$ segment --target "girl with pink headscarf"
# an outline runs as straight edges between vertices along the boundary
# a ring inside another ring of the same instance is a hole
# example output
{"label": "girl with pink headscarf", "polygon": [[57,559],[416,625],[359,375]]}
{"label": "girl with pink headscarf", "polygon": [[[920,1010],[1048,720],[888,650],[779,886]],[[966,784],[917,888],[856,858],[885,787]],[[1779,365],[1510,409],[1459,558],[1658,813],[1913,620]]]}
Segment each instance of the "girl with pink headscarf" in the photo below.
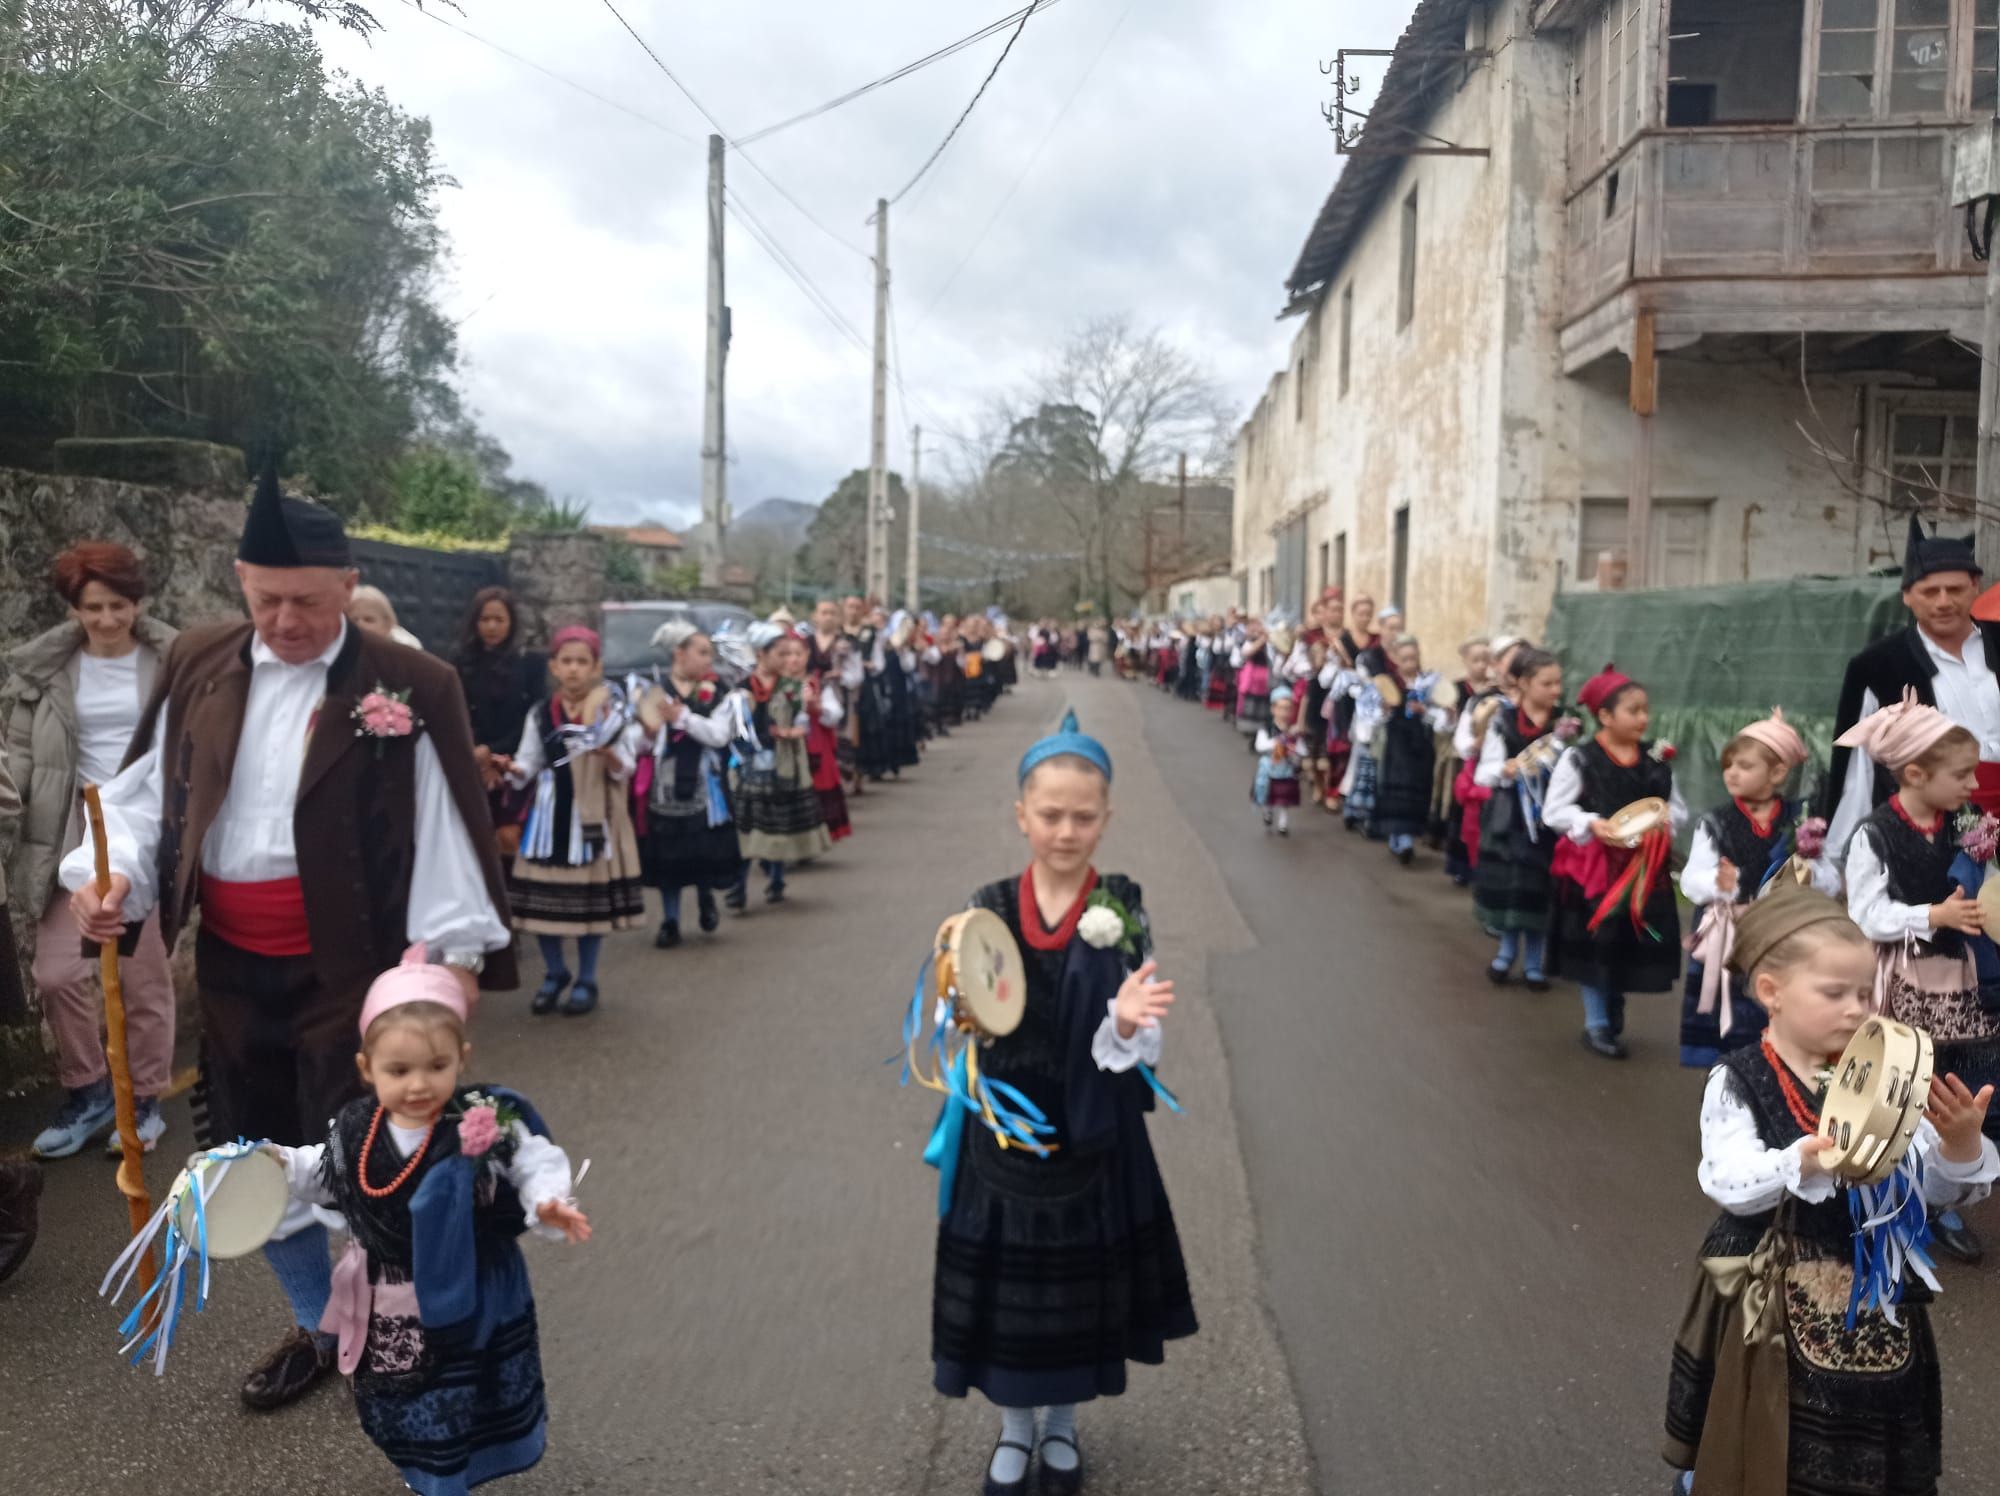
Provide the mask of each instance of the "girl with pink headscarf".
{"label": "girl with pink headscarf", "polygon": [[[1839,896],[1839,871],[1819,853],[1810,834],[1800,835],[1804,807],[1784,794],[1791,776],[1809,761],[1809,749],[1801,736],[1776,708],[1769,718],[1747,725],[1725,745],[1720,759],[1727,799],[1699,819],[1679,882],[1681,893],[1696,907],[1695,920],[1704,933],[1734,927],[1728,917],[1707,918],[1711,907],[1748,905],[1783,871],[1795,851],[1803,851],[1813,866],[1813,883],[1828,895]],[[1725,971],[1726,946],[1697,945],[1687,965],[1680,1038],[1681,1064],[1691,1068],[1711,1069],[1725,1053],[1757,1044],[1766,1024],[1765,1010],[1754,1000],[1742,975]]]}

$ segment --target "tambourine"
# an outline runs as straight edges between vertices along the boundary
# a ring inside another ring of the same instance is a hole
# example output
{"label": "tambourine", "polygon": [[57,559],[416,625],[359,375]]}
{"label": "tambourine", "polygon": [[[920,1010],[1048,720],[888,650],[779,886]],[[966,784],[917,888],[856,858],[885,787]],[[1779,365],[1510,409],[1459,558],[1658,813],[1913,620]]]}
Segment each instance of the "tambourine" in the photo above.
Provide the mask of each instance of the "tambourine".
{"label": "tambourine", "polygon": [[1385,673],[1374,677],[1372,683],[1384,702],[1385,706],[1393,710],[1402,707],[1404,700],[1404,690],[1393,676]]}
{"label": "tambourine", "polygon": [[[192,1156],[169,1192],[178,1231],[189,1242],[204,1242],[209,1258],[232,1259],[246,1256],[267,1244],[283,1219],[290,1198],[284,1167],[273,1155],[256,1146],[244,1151],[233,1145]],[[202,1196],[198,1207],[195,1196],[198,1188]]]}
{"label": "tambourine", "polygon": [[1667,801],[1658,797],[1649,797],[1629,804],[1606,818],[1617,840],[1626,847],[1636,847],[1650,834],[1667,826],[1670,821],[1670,808]]}
{"label": "tambourine", "polygon": [[1025,966],[1011,931],[1000,917],[987,909],[968,909],[945,920],[938,929],[930,978],[931,999],[948,1003],[959,1030],[987,1041],[1008,1036],[1022,1021],[1026,994]]}
{"label": "tambourine", "polygon": [[1538,771],[1552,771],[1562,756],[1563,744],[1551,734],[1537,739],[1512,760],[1518,776]]}
{"label": "tambourine", "polygon": [[1874,1184],[1888,1178],[1911,1148],[1928,1100],[1934,1069],[1933,1043],[1925,1032],[1886,1018],[1869,1018],[1851,1041],[1837,1065],[1821,1108],[1819,1135],[1833,1145],[1819,1155],[1819,1162],[1830,1172],[1853,1184]]}
{"label": "tambourine", "polygon": [[1479,701],[1472,709],[1471,727],[1475,741],[1483,741],[1494,717],[1503,703],[1503,699],[1497,695],[1487,697]]}
{"label": "tambourine", "polygon": [[985,642],[980,651],[983,658],[988,662],[999,663],[1006,659],[1008,651],[1007,643],[999,638],[993,638]]}
{"label": "tambourine", "polygon": [[664,688],[654,685],[637,694],[635,716],[649,735],[656,735],[666,724],[666,710],[669,698]]}

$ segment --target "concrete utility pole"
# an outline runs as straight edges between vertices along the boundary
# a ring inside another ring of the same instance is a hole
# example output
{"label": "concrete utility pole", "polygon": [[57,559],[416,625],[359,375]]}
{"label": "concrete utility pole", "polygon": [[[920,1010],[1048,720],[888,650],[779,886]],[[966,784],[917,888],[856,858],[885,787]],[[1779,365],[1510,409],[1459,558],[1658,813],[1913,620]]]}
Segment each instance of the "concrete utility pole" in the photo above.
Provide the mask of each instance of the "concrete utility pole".
{"label": "concrete utility pole", "polygon": [[700,585],[704,591],[720,587],[727,522],[725,395],[725,368],[729,339],[729,313],[724,296],[724,173],[725,141],[721,135],[709,136],[707,354],[706,359],[704,429],[702,455],[702,524],[699,542]]}
{"label": "concrete utility pole", "polygon": [[876,218],[877,237],[870,465],[868,494],[866,592],[870,598],[887,604],[889,586],[887,462],[886,443],[888,260],[888,202],[879,199]]}
{"label": "concrete utility pole", "polygon": [[[1974,528],[1976,555],[1989,583],[2000,578],[2000,454],[1994,450],[2000,437],[2000,342],[2000,258],[1989,241],[1986,267],[1983,338],[1981,356]],[[1974,214],[1989,227],[1997,221],[1993,210],[2000,193],[2000,119],[1984,121],[1968,130],[1957,154],[1955,192],[1962,211]]]}
{"label": "concrete utility pole", "polygon": [[913,428],[911,474],[908,499],[909,507],[906,570],[907,607],[914,616],[922,613],[919,563],[922,431],[919,425]]}

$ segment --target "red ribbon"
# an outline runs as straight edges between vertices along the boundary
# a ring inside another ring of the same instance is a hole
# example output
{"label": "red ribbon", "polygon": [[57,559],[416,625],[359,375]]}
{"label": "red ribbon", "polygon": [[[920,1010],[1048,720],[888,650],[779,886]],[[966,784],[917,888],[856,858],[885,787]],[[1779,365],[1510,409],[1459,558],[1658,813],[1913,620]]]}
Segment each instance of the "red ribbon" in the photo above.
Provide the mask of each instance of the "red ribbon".
{"label": "red ribbon", "polygon": [[1587,928],[1593,934],[1622,907],[1627,908],[1635,934],[1656,934],[1645,922],[1644,909],[1657,886],[1660,875],[1667,865],[1671,848],[1671,835],[1664,827],[1647,833],[1599,904]]}

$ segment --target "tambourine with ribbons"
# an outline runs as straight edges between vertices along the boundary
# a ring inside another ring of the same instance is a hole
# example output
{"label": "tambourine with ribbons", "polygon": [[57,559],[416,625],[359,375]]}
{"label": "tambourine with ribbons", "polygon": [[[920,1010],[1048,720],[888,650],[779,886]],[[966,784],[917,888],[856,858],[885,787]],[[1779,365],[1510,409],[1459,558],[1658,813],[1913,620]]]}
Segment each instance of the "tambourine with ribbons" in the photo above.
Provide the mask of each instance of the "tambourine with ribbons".
{"label": "tambourine with ribbons", "polygon": [[161,1375],[184,1308],[191,1299],[197,1312],[207,1308],[211,1260],[244,1257],[270,1241],[283,1219],[291,1197],[283,1165],[261,1144],[240,1141],[193,1155],[144,1229],[127,1245],[106,1274],[99,1291],[115,1304],[130,1286],[156,1240],[163,1244],[163,1270],[121,1323],[119,1334],[129,1337],[120,1350],[138,1363],[152,1357],[155,1375]]}
{"label": "tambourine with ribbons", "polygon": [[1587,927],[1593,935],[1609,920],[1623,911],[1629,918],[1635,933],[1661,938],[1646,922],[1645,909],[1668,866],[1672,851],[1671,808],[1665,799],[1650,797],[1625,806],[1607,818],[1615,841],[1632,854],[1595,909]]}

